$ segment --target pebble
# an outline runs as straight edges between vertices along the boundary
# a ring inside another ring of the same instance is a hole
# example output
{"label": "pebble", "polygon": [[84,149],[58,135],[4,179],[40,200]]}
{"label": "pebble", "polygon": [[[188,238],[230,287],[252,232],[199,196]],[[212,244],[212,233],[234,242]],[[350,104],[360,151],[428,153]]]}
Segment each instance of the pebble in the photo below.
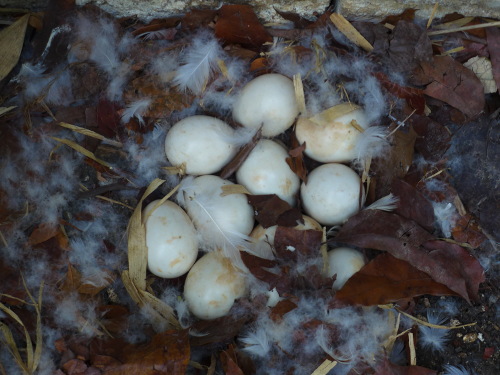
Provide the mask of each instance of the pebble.
{"label": "pebble", "polygon": [[478,337],[478,334],[474,332],[470,333],[468,333],[463,336],[463,342],[466,343],[472,343],[476,341]]}

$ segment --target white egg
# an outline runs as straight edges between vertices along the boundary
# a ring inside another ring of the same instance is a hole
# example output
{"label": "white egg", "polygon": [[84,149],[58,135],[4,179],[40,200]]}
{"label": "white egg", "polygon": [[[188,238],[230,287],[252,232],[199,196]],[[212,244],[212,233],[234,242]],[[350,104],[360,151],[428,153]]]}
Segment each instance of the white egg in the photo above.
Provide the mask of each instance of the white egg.
{"label": "white egg", "polygon": [[231,234],[247,236],[253,228],[254,224],[254,212],[252,207],[248,202],[247,197],[243,194],[233,194],[221,196],[222,191],[221,187],[225,185],[231,185],[232,183],[217,176],[208,175],[198,177],[193,180],[192,185],[186,193],[185,199],[187,211],[201,235],[203,239],[219,246],[224,245],[228,238],[230,241]]}
{"label": "white egg", "polygon": [[300,182],[299,178],[290,168],[286,162],[288,154],[285,148],[277,143],[271,140],[264,139],[259,141],[255,147],[237,171],[236,176],[238,183],[244,186],[253,194],[275,194],[281,199],[286,201],[291,205],[295,204],[295,197],[300,187]]}
{"label": "white egg", "polygon": [[[251,249],[254,254],[266,259],[274,259],[273,252],[275,234],[278,227],[277,225],[266,228],[259,224],[254,229],[251,233],[250,236],[254,241],[253,245]],[[302,230],[317,230],[321,231],[322,229],[321,225],[315,220],[308,216],[304,215],[302,216],[304,223],[300,223],[293,229]]]}
{"label": "white egg", "polygon": [[207,116],[190,116],[176,123],[169,131],[165,140],[165,152],[168,160],[174,166],[180,166],[185,163],[186,173],[194,175],[210,174],[217,172],[229,162],[237,152],[237,148],[232,141],[234,137],[234,130],[226,123],[216,118]]}
{"label": "white egg", "polygon": [[361,134],[360,131],[350,124],[354,119],[358,125],[365,130],[369,125],[363,109],[357,109],[342,116],[332,119],[316,116],[310,119],[305,118],[301,118],[297,121],[296,130],[296,136],[300,143],[306,142],[305,154],[314,160],[325,163],[334,162],[346,162],[355,159],[357,156],[355,150],[356,143]]}
{"label": "white egg", "polygon": [[246,290],[245,276],[234,267],[229,259],[223,257],[217,250],[206,254],[196,262],[189,272],[186,279],[184,287],[184,297],[191,312],[200,319],[215,319],[223,316],[227,314],[233,305],[235,300],[243,296]]}
{"label": "white egg", "polygon": [[307,184],[303,183],[301,187],[301,193],[302,205],[306,213],[324,225],[334,225],[341,224],[354,214],[358,212],[360,207],[364,202],[364,197],[363,190],[359,176],[353,170],[346,166],[341,164],[329,163],[331,164],[325,164],[313,170],[308,176]]}
{"label": "white egg", "polygon": [[336,279],[333,284],[333,289],[338,290],[342,288],[349,278],[361,269],[366,263],[364,255],[359,251],[351,248],[341,247],[332,250],[328,252],[328,276],[331,277],[336,274]]}
{"label": "white egg", "polygon": [[262,135],[266,137],[272,137],[282,133],[288,129],[293,123],[299,111],[295,96],[295,90],[292,80],[280,74],[266,74],[258,77],[249,82],[241,91],[233,107],[233,116],[236,121],[246,127],[257,129],[262,125]]}
{"label": "white egg", "polygon": [[184,274],[189,270],[196,260],[198,252],[198,242],[195,229],[189,217],[182,208],[170,201],[164,202],[153,211],[151,211],[159,201],[158,200],[150,203],[144,210],[144,218],[151,212],[145,223],[146,233],[146,243],[148,250],[148,267],[151,272],[157,276],[164,278],[173,278],[178,277]]}

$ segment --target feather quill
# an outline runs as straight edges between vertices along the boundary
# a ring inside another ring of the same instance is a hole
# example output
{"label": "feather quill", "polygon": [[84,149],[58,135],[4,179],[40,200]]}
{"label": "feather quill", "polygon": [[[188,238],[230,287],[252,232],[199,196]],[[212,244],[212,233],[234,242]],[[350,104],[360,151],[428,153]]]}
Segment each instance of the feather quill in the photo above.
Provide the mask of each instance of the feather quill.
{"label": "feather quill", "polygon": [[216,38],[212,34],[201,33],[196,36],[191,46],[187,48],[181,58],[182,66],[177,70],[174,82],[182,90],[189,90],[196,94],[201,93],[206,83],[217,66],[217,61],[221,58],[223,51]]}

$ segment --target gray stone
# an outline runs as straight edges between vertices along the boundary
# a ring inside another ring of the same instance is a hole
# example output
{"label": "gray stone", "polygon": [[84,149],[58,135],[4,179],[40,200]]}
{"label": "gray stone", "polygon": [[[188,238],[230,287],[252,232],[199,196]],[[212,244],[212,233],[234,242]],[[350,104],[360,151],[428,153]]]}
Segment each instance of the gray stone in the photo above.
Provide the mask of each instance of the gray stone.
{"label": "gray stone", "polygon": [[[381,19],[388,15],[393,15],[398,14],[407,9],[418,9],[416,16],[424,19],[428,19],[437,0],[338,0],[337,5],[337,11],[349,19]],[[456,12],[468,16],[477,16],[493,18],[500,18],[500,0],[440,0],[436,16],[440,17],[450,13]]]}
{"label": "gray stone", "polygon": [[[119,17],[128,16],[137,16],[138,18],[146,21],[155,18],[163,18],[174,15],[187,13],[192,9],[219,9],[223,2],[211,0],[76,0],[77,5],[81,5],[91,3],[112,14]],[[237,4],[238,3],[251,5],[254,9],[258,17],[265,22],[283,22],[283,20],[276,12],[274,8],[284,12],[291,12],[302,16],[309,19],[314,19],[314,13],[323,14],[330,4],[330,0],[296,0],[292,1],[288,0],[255,0],[253,1],[233,1],[225,3]]]}

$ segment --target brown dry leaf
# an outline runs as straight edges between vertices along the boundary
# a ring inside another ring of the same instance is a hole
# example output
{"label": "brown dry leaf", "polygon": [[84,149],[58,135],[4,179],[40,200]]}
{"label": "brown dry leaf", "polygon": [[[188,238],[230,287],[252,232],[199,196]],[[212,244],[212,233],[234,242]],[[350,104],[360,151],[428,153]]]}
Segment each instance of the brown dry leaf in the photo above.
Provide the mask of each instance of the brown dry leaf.
{"label": "brown dry leaf", "polygon": [[220,355],[220,359],[225,373],[225,375],[245,375],[241,368],[237,365],[237,360],[232,344],[226,351],[222,351]]}
{"label": "brown dry leaf", "polygon": [[449,56],[434,56],[433,62],[420,62],[421,69],[416,76],[422,83],[427,85],[424,91],[425,94],[442,101],[458,109],[470,118],[476,117],[483,111],[485,100],[482,83],[474,73]]}
{"label": "brown dry leaf", "polygon": [[94,277],[90,276],[86,278],[81,279],[81,283],[77,289],[78,293],[87,295],[94,296],[101,292],[105,288],[109,286],[115,279],[114,275],[110,271],[106,272],[107,276],[102,280],[103,276]]}
{"label": "brown dry leaf", "polygon": [[405,99],[408,105],[414,109],[417,114],[423,114],[425,107],[425,99],[424,95],[423,90],[411,87],[402,86],[390,81],[388,77],[384,73],[380,72],[376,72],[372,74],[377,78],[384,88],[392,94],[400,98]]}
{"label": "brown dry leaf", "polygon": [[407,132],[400,130],[396,131],[393,136],[391,148],[388,157],[381,159],[377,159],[372,168],[373,172],[370,195],[373,201],[381,197],[387,195],[390,191],[390,187],[394,179],[400,179],[404,178],[413,162],[414,146],[417,137],[416,133],[411,126]]}
{"label": "brown dry leaf", "polygon": [[478,300],[478,292],[479,284],[483,282],[485,278],[484,271],[479,262],[465,249],[455,244],[437,240],[429,233],[415,223],[396,214],[372,210],[363,210],[355,216],[351,217],[336,236],[334,240],[361,247],[385,251],[400,259],[406,261],[419,270],[428,274],[436,281],[444,285],[461,296],[468,302]]}
{"label": "brown dry leaf", "polygon": [[222,169],[220,173],[220,177],[224,179],[228,179],[233,173],[235,173],[258,143],[261,138],[262,134],[262,128],[261,126],[253,137],[251,141],[246,144],[242,147],[240,149],[230,162]]}
{"label": "brown dry leaf", "polygon": [[6,77],[16,65],[19,59],[24,42],[26,30],[30,16],[30,14],[26,14],[11,25],[0,31],[0,81]]}
{"label": "brown dry leaf", "polygon": [[288,202],[284,201],[274,194],[267,195],[248,195],[248,201],[253,207],[255,211],[255,218],[259,224],[260,224],[265,228],[276,225],[291,227],[296,226],[298,222],[302,222],[302,214],[299,209],[292,207]]}
{"label": "brown dry leaf", "polygon": [[316,230],[300,230],[289,227],[278,226],[276,230],[274,242],[277,258],[300,261],[303,259],[307,259],[320,256],[320,248],[324,232]]}
{"label": "brown dry leaf", "polygon": [[70,293],[76,291],[81,284],[81,275],[79,271],[72,265],[68,263],[68,270],[65,277],[64,281],[60,289],[62,291]]}
{"label": "brown dry leaf", "polygon": [[286,161],[292,171],[303,181],[307,183],[307,169],[305,165],[303,152],[306,148],[306,143],[304,142],[301,146],[299,143],[296,136],[295,131],[291,135],[290,144],[289,157],[286,158]]}
{"label": "brown dry leaf", "polygon": [[341,290],[337,292],[336,297],[343,302],[350,304],[358,304],[366,306],[381,305],[396,302],[401,299],[410,298],[426,294],[439,296],[446,295],[457,295],[445,286],[435,281],[426,273],[418,270],[405,261],[398,259],[387,253],[378,256],[366,265],[349,279]]}
{"label": "brown dry leaf", "polygon": [[248,5],[223,5],[218,12],[219,17],[215,26],[215,33],[218,38],[229,44],[240,44],[245,47],[259,49],[265,42],[272,42],[272,38],[264,27],[260,22],[255,14],[252,6]]}
{"label": "brown dry leaf", "polygon": [[190,356],[189,334],[187,330],[168,330],[154,336],[152,340],[149,344],[137,346],[135,345],[130,345],[125,348],[123,358],[120,358],[122,364],[104,369],[104,373],[108,375],[158,375],[162,374],[169,375],[184,375],[188,367]]}
{"label": "brown dry leaf", "polygon": [[397,15],[391,15],[386,17],[381,23],[384,24],[388,23],[389,24],[395,25],[401,20],[403,20],[409,22],[413,22],[413,21],[415,17],[416,9],[414,9],[408,8],[410,9],[405,9],[401,14]]}
{"label": "brown dry leaf", "polygon": [[469,213],[465,215],[459,217],[455,223],[455,226],[452,228],[451,233],[454,240],[460,243],[467,244],[474,248],[478,247],[487,239],[473,215]]}
{"label": "brown dry leaf", "polygon": [[415,144],[415,149],[428,161],[438,162],[438,161],[442,160],[443,156],[450,146],[451,140],[451,134],[444,126],[437,122],[433,121],[428,116],[413,115],[407,122],[412,125],[412,127],[418,135]]}
{"label": "brown dry leaf", "polygon": [[42,243],[54,237],[59,233],[60,229],[58,225],[55,225],[46,223],[42,223],[36,227],[30,235],[28,239],[28,244],[32,246]]}
{"label": "brown dry leaf", "polygon": [[391,189],[392,193],[399,198],[398,207],[394,212],[406,218],[413,220],[418,224],[429,231],[432,231],[434,227],[434,211],[432,205],[424,195],[414,187],[404,181],[399,179],[395,179],[392,184]]}
{"label": "brown dry leaf", "polygon": [[246,316],[238,317],[230,315],[227,315],[223,317],[212,320],[201,320],[194,323],[189,329],[193,331],[200,335],[194,335],[190,337],[190,342],[192,346],[201,346],[220,343],[226,343],[233,340],[238,335],[245,324],[252,318],[247,314]]}
{"label": "brown dry leaf", "polygon": [[270,309],[269,315],[272,320],[276,322],[277,322],[281,321],[284,315],[289,312],[297,308],[297,304],[296,304],[292,301],[290,299],[286,299],[278,302],[275,306]]}

